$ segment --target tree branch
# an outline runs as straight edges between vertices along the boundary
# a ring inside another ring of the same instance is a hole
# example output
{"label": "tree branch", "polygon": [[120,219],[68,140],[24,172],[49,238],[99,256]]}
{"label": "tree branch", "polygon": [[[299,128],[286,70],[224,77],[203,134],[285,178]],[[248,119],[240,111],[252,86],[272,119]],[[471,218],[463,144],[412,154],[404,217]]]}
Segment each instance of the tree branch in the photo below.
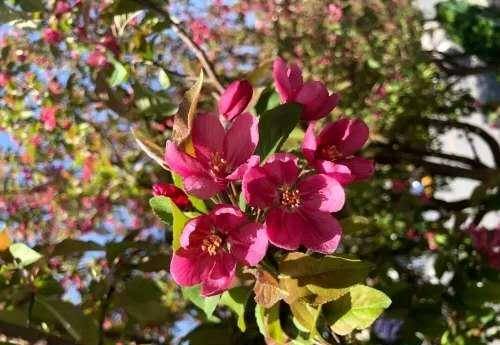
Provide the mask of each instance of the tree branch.
{"label": "tree branch", "polygon": [[177,33],[180,38],[184,43],[196,56],[202,65],[208,77],[211,81],[215,87],[219,96],[224,91],[224,87],[223,87],[221,82],[215,71],[213,64],[211,63],[203,49],[197,44],[193,40],[177,21],[176,23],[171,17],[169,13],[159,6],[153,2],[149,0],[134,0],[135,2],[144,6],[154,11],[161,16],[171,24],[173,31]]}
{"label": "tree branch", "polygon": [[17,338],[25,340],[32,343],[36,343],[42,341],[46,341],[48,345],[78,345],[77,343],[60,337],[48,334],[42,331],[38,330],[34,328],[25,327],[8,323],[0,320],[0,333],[8,337],[13,338]]}

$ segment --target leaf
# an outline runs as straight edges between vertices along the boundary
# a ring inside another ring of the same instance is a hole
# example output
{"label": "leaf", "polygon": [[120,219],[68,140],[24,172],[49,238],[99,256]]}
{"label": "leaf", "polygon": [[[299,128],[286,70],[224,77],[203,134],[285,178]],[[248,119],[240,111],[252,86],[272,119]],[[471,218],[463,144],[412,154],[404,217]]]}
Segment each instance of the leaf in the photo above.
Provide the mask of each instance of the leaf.
{"label": "leaf", "polygon": [[230,289],[222,294],[220,302],[225,305],[233,311],[237,316],[237,324],[239,328],[244,333],[246,329],[245,314],[245,310],[248,299],[251,293],[251,290],[243,286]]}
{"label": "leaf", "polygon": [[163,154],[162,150],[159,146],[145,138],[142,135],[132,128],[131,127],[131,131],[134,138],[139,147],[152,159],[166,170],[169,170],[163,159]]}
{"label": "leaf", "polygon": [[264,112],[260,117],[259,122],[259,143],[256,151],[260,156],[262,160],[265,160],[268,156],[277,151],[286,140],[299,121],[301,112],[301,106],[293,103],[288,103]]}
{"label": "leaf", "polygon": [[7,231],[6,230],[2,230],[4,231],[0,232],[0,252],[2,252],[8,249],[11,244],[11,240]]}
{"label": "leaf", "polygon": [[270,308],[274,305],[286,295],[280,288],[278,280],[270,273],[265,270],[259,269],[256,274],[256,280],[254,288],[255,295],[254,300],[255,298],[256,303],[266,308]]}
{"label": "leaf", "polygon": [[10,245],[9,250],[14,259],[18,262],[20,266],[24,267],[34,263],[42,258],[42,255],[22,243],[17,243]]}
{"label": "leaf", "polygon": [[110,87],[115,87],[122,83],[126,81],[128,77],[128,70],[124,67],[125,66],[115,59],[111,59],[112,63],[114,67],[114,69],[111,76],[108,80]]}
{"label": "leaf", "polygon": [[161,68],[159,72],[158,79],[160,84],[164,89],[168,89],[171,85],[171,82],[169,77],[166,71],[162,68]]}
{"label": "leaf", "polygon": [[288,339],[288,338],[282,328],[279,317],[279,304],[275,304],[271,309],[267,309],[257,304],[255,308],[255,316],[258,327],[260,332],[265,338],[267,343],[272,343],[268,340],[272,339],[276,344],[286,344]]}
{"label": "leaf", "polygon": [[97,243],[90,241],[84,241],[72,239],[66,239],[55,245],[53,252],[50,254],[53,256],[60,256],[58,255],[67,256],[71,255],[80,254],[89,251],[101,251],[105,249]]}
{"label": "leaf", "polygon": [[94,345],[98,343],[98,328],[95,320],[85,315],[81,309],[70,303],[61,301],[57,299],[37,296],[35,300],[38,305],[54,316],[64,329],[79,343],[86,345]]}
{"label": "leaf", "polygon": [[199,308],[204,311],[205,315],[206,315],[207,319],[211,319],[214,312],[220,300],[221,295],[217,295],[208,297],[201,296],[201,291],[200,286],[195,286],[182,289],[182,293],[184,297],[189,300]]}
{"label": "leaf", "polygon": [[174,115],[174,119],[172,135],[172,140],[178,145],[185,144],[190,137],[192,128],[193,121],[197,111],[197,107],[204,80],[203,71],[200,71],[199,77],[193,86],[184,94],[183,99],[179,107],[178,113]]}
{"label": "leaf", "polygon": [[347,335],[356,329],[360,330],[369,327],[378,317],[384,310],[390,306],[391,302],[390,298],[380,291],[370,287],[362,285],[358,285],[349,289],[349,292],[340,298],[325,305],[325,315],[332,331],[340,335]]}
{"label": "leaf", "polygon": [[302,301],[296,301],[290,305],[291,311],[294,317],[295,323],[298,324],[299,328],[305,332],[313,334],[317,333],[316,326],[317,321],[321,310],[321,306],[317,307],[314,307]]}
{"label": "leaf", "polygon": [[280,101],[279,96],[277,92],[271,87],[267,87],[261,92],[260,96],[255,105],[255,112],[260,116],[268,110],[272,109],[280,105]]}
{"label": "leaf", "polygon": [[35,12],[44,11],[45,9],[43,2],[40,0],[18,0],[17,3],[24,11],[31,12]]}
{"label": "leaf", "polygon": [[170,200],[168,197],[160,196],[157,196],[150,198],[149,203],[155,215],[159,217],[163,222],[169,225],[172,225],[173,221],[172,211],[170,207]]}
{"label": "leaf", "polygon": [[186,224],[190,218],[183,213],[176,205],[176,204],[168,198],[170,204],[170,208],[172,212],[173,222],[172,226],[173,240],[172,247],[175,252],[180,247],[180,239],[183,230]]}
{"label": "leaf", "polygon": [[187,339],[190,345],[231,345],[236,343],[232,340],[234,331],[230,324],[226,323],[225,324],[215,323],[203,323],[186,335],[180,343],[184,344]]}

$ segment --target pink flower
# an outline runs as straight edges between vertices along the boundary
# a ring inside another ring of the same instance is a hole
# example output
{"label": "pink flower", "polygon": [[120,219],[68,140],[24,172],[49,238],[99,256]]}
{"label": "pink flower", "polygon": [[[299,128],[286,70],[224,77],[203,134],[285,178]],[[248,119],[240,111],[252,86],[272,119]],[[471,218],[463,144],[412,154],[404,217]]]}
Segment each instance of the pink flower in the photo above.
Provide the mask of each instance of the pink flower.
{"label": "pink flower", "polygon": [[341,235],[341,227],[339,223],[330,213],[340,211],[344,205],[345,197],[343,188],[336,180],[324,174],[318,174],[299,177],[299,170],[297,164],[297,159],[293,154],[279,153],[271,156],[264,165],[251,168],[244,174],[242,187],[245,198],[250,205],[267,211],[265,226],[269,240],[275,246],[289,250],[295,250],[301,245],[318,252],[325,253],[332,253],[337,248]]}
{"label": "pink flower", "polygon": [[164,160],[171,170],[183,177],[184,185],[187,193],[191,194],[203,199],[209,198],[224,190],[228,182],[240,180],[249,165],[257,164],[258,156],[252,156],[258,142],[258,119],[247,112],[236,117],[228,129],[224,129],[216,115],[206,113],[198,115],[193,122],[192,139],[195,152],[195,157],[187,154],[171,141],[167,141]]}
{"label": "pink flower", "polygon": [[56,121],[56,116],[57,108],[55,107],[43,107],[41,111],[40,119],[44,125],[44,129],[48,131],[50,131],[54,130],[57,124]]}
{"label": "pink flower", "polygon": [[345,118],[329,124],[322,130],[318,137],[315,136],[314,131],[315,124],[311,123],[307,129],[302,147],[302,152],[309,163],[322,173],[330,175],[344,185],[352,182],[369,178],[374,173],[374,165],[373,161],[354,155],[364,145],[368,138],[369,130],[365,123],[359,119],[351,119]]}
{"label": "pink flower", "polygon": [[211,31],[207,24],[204,21],[200,20],[194,20],[194,21],[190,23],[190,29],[192,33],[193,41],[197,44],[199,45],[204,43],[205,41],[210,39],[212,35]]}
{"label": "pink flower", "polygon": [[180,209],[184,209],[188,208],[191,204],[187,196],[182,189],[179,188],[172,184],[164,183],[157,183],[152,186],[154,196],[162,196],[169,197]]}
{"label": "pink flower", "polygon": [[9,83],[11,78],[9,74],[5,72],[0,72],[0,87],[5,87]]}
{"label": "pink flower", "polygon": [[108,33],[100,40],[100,44],[104,47],[110,51],[117,57],[120,53],[120,47],[115,36],[110,33]]}
{"label": "pink flower", "polygon": [[325,85],[318,81],[311,81],[303,83],[302,72],[296,64],[287,65],[285,61],[281,58],[277,58],[274,62],[273,67],[273,75],[276,88],[283,103],[294,102],[301,104],[303,107],[302,118],[307,121],[315,120],[323,117],[330,113],[336,106],[340,99],[339,94],[334,93],[329,95],[328,91]]}
{"label": "pink flower", "polygon": [[490,266],[500,271],[500,226],[493,230],[489,230],[483,227],[472,226],[468,231],[472,239],[475,249],[480,253],[487,259]]}
{"label": "pink flower", "polygon": [[201,292],[203,296],[208,296],[218,294],[230,287],[234,279],[237,262],[243,265],[254,266],[262,260],[266,253],[268,243],[266,235],[261,225],[249,221],[240,210],[230,205],[220,205],[208,214],[196,217],[187,223],[181,236],[180,242],[181,248],[174,253],[170,266],[170,271],[173,279],[181,286],[192,286],[201,283]]}
{"label": "pink flower", "polygon": [[99,50],[96,49],[89,54],[87,58],[87,62],[91,67],[99,69],[107,65],[107,58],[105,54]]}
{"label": "pink flower", "polygon": [[334,22],[338,22],[342,19],[343,13],[342,7],[339,6],[334,4],[329,4],[328,8],[328,12],[331,20]]}
{"label": "pink flower", "polygon": [[90,155],[91,156],[86,157],[83,163],[82,174],[82,181],[85,183],[91,182],[90,181],[94,173],[96,160],[94,156]]}
{"label": "pink flower", "polygon": [[54,45],[58,43],[62,40],[62,36],[60,32],[54,29],[50,28],[45,28],[42,33],[43,39],[47,44]]}
{"label": "pink flower", "polygon": [[245,80],[239,80],[231,83],[226,89],[222,95],[218,103],[218,107],[219,113],[225,117],[230,120],[243,112],[249,103],[252,97],[253,91],[251,84]]}
{"label": "pink flower", "polygon": [[57,2],[55,7],[54,14],[58,17],[62,16],[62,15],[71,11],[71,7],[69,3],[64,0],[61,0]]}

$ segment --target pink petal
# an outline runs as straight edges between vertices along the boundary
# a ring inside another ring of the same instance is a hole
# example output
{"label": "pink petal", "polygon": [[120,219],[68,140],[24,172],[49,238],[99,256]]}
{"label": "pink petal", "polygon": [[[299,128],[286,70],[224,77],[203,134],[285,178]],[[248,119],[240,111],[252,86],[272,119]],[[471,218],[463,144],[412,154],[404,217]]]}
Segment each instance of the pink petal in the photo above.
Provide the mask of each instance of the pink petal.
{"label": "pink petal", "polygon": [[242,190],[247,203],[253,206],[263,209],[271,206],[278,195],[277,186],[274,182],[269,179],[264,169],[257,166],[248,170],[243,177],[242,184]]}
{"label": "pink petal", "polygon": [[315,166],[318,171],[327,175],[337,180],[340,184],[344,186],[354,181],[355,177],[351,171],[348,166],[324,160],[320,160],[315,162]]}
{"label": "pink petal", "polygon": [[296,94],[302,85],[302,73],[300,69],[296,64],[292,64],[289,68],[286,63],[282,58],[278,57],[273,64],[273,76],[276,88],[280,96],[282,102],[294,101],[293,100]]}
{"label": "pink petal", "polygon": [[234,169],[247,161],[254,152],[259,139],[258,126],[258,119],[249,113],[245,113],[236,117],[233,123],[229,129],[223,141],[224,156],[230,167]]}
{"label": "pink petal", "polygon": [[361,148],[367,140],[369,135],[369,130],[366,124],[361,119],[352,119],[344,118],[326,126],[319,136],[320,145],[334,145],[346,156],[352,155]]}
{"label": "pink petal", "polygon": [[184,177],[196,174],[202,174],[204,170],[203,166],[194,158],[188,155],[184,152],[178,149],[177,145],[170,141],[167,141],[165,151],[164,160],[171,170],[183,177]]}
{"label": "pink petal", "polygon": [[270,180],[277,186],[286,185],[294,185],[298,177],[299,171],[297,166],[298,162],[298,158],[292,154],[286,153],[278,153],[271,155],[264,165],[262,167],[265,172]]}
{"label": "pink petal", "polygon": [[215,227],[221,231],[230,234],[234,231],[248,223],[246,216],[237,208],[232,205],[226,204],[219,204],[211,213]]}
{"label": "pink petal", "polygon": [[305,226],[302,231],[302,244],[309,249],[322,253],[329,254],[335,251],[341,239],[342,231],[340,224],[335,218],[328,213],[322,212],[316,212],[312,213],[304,214],[306,221]]}
{"label": "pink petal", "polygon": [[340,100],[340,95],[337,93],[333,93],[324,101],[321,107],[317,112],[319,117],[322,117],[328,115],[338,104]]}
{"label": "pink petal", "polygon": [[328,101],[328,92],[324,84],[318,81],[310,81],[305,83],[295,98],[295,101],[303,105],[304,109],[302,114],[302,118],[309,121],[318,119],[327,114],[325,113],[320,113],[320,110],[322,110],[323,104]]}
{"label": "pink petal", "polygon": [[200,283],[207,275],[213,266],[214,262],[210,260],[208,256],[204,255],[200,255],[198,251],[181,248],[177,252],[173,254],[170,266],[170,272],[173,279],[176,283],[182,286],[191,286]]}
{"label": "pink petal", "polygon": [[219,113],[226,117],[226,118],[230,120],[243,112],[252,98],[253,90],[251,85],[248,81],[244,80],[239,80],[233,82],[229,85],[221,96],[218,105]]}
{"label": "pink petal", "polygon": [[207,199],[212,197],[222,191],[226,188],[226,183],[223,181],[217,181],[211,176],[206,173],[203,173],[198,175],[192,175],[188,176],[183,179],[185,189],[187,193],[195,196],[202,199]]}
{"label": "pink petal", "polygon": [[275,208],[270,210],[266,217],[265,225],[268,238],[272,244],[278,247],[289,250],[294,250],[298,248],[301,243],[301,238],[302,234],[308,226],[306,220],[298,213],[290,213],[278,208]]}
{"label": "pink petal", "polygon": [[233,171],[230,175],[226,176],[226,179],[232,181],[238,181],[242,180],[243,177],[247,170],[248,170],[253,167],[258,166],[260,162],[260,157],[257,155],[252,155],[248,160],[248,161],[242,164]]}
{"label": "pink petal", "polygon": [[201,294],[204,296],[209,296],[216,295],[221,293],[225,290],[229,289],[234,279],[236,266],[236,262],[230,254],[226,253],[221,253],[215,257],[215,262],[212,269],[209,273],[207,278],[202,281],[202,287]]}
{"label": "pink petal", "polygon": [[339,163],[346,165],[352,173],[356,181],[357,180],[363,180],[369,178],[373,175],[374,171],[374,162],[375,161],[356,156],[351,158],[340,161]]}
{"label": "pink petal", "polygon": [[317,140],[314,131],[315,127],[315,123],[311,122],[308,127],[306,131],[302,145],[302,152],[304,156],[310,164],[314,161],[315,154],[317,149]]}
{"label": "pink petal", "polygon": [[188,249],[188,247],[195,247],[199,245],[201,241],[205,238],[207,233],[211,230],[209,225],[210,219],[205,215],[201,215],[187,222],[182,232],[180,239],[180,244],[182,248]]}
{"label": "pink petal", "polygon": [[225,133],[224,129],[217,116],[209,113],[204,114],[199,114],[195,119],[193,124],[192,135],[193,145],[195,149],[197,159],[209,162],[214,152],[223,153],[223,141]]}
{"label": "pink petal", "polygon": [[302,206],[309,210],[319,210],[325,212],[336,212],[341,210],[345,202],[345,195],[344,190],[340,183],[335,179],[324,174],[318,174],[316,175],[309,176],[299,182],[298,187],[300,193]]}
{"label": "pink petal", "polygon": [[268,238],[265,229],[262,225],[255,223],[249,223],[244,226],[229,234],[229,238],[231,246],[231,254],[246,265],[254,266],[260,262],[264,257],[266,253],[268,245]]}

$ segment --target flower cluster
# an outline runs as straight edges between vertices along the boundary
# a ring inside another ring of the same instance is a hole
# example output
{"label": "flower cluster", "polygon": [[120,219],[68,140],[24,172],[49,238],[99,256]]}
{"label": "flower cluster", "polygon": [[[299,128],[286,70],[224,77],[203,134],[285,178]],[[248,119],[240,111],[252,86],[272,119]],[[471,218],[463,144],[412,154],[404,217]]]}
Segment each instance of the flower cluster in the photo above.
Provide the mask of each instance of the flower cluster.
{"label": "flower cluster", "polygon": [[500,270],[500,226],[493,230],[489,230],[483,227],[478,227],[472,226],[468,231],[472,239],[475,249],[485,257],[491,267]]}
{"label": "flower cluster", "polygon": [[[191,129],[192,150],[186,150],[184,146],[169,140],[166,144],[164,160],[170,170],[181,177],[187,194],[205,200],[211,210],[188,221],[180,237],[180,248],[173,255],[170,268],[173,279],[182,286],[201,284],[202,294],[206,296],[220,293],[230,287],[235,277],[237,265],[254,266],[264,259],[269,243],[282,250],[295,250],[301,247],[318,253],[329,254],[335,251],[341,239],[342,229],[334,214],[345,206],[345,185],[370,177],[373,172],[373,162],[355,155],[368,139],[368,128],[361,120],[343,118],[328,124],[316,133],[317,120],[328,115],[340,100],[338,94],[329,94],[325,85],[318,81],[303,82],[301,69],[296,64],[288,65],[279,57],[273,67],[275,85],[282,102],[299,104],[302,110],[301,117],[307,127],[301,149],[302,157],[288,152],[276,152],[264,158],[256,154],[259,143],[259,117],[245,111],[252,98],[252,86],[246,81],[236,81],[229,85],[218,101],[218,113],[200,113],[195,118]],[[155,185],[155,194],[176,197],[173,191]]]}

